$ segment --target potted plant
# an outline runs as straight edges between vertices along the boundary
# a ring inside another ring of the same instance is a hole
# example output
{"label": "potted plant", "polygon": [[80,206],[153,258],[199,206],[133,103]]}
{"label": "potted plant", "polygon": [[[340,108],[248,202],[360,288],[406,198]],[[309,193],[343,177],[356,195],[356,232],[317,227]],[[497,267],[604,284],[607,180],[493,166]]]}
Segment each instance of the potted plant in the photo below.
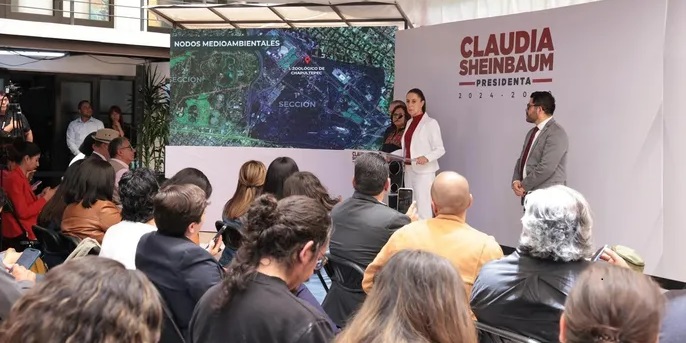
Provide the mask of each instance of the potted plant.
{"label": "potted plant", "polygon": [[136,125],[137,137],[136,142],[137,166],[147,167],[154,171],[159,177],[164,178],[165,154],[165,148],[168,142],[170,119],[170,92],[165,76],[161,74],[156,66],[147,63],[142,66],[143,72],[142,82],[138,83],[134,100],[140,103],[138,108],[142,108],[142,113],[136,119]]}

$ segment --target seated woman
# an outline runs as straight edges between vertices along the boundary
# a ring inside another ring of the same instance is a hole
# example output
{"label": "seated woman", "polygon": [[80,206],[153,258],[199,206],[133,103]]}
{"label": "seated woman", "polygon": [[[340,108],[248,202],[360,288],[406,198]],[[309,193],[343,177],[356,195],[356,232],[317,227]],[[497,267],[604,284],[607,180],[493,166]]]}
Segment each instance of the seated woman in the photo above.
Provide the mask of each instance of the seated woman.
{"label": "seated woman", "polygon": [[581,274],[565,302],[565,309],[559,323],[560,331],[559,342],[566,343],[608,342],[639,342],[652,343],[657,342],[665,304],[665,300],[659,287],[651,278],[628,268],[600,262],[595,263]]}
{"label": "seated woman", "polygon": [[195,307],[190,327],[190,342],[199,343],[225,342],[228,337],[240,337],[243,342],[330,342],[333,338],[333,332],[325,316],[295,296],[292,291],[309,278],[318,262],[322,260],[327,249],[330,234],[331,222],[328,211],[315,200],[300,196],[294,196],[278,201],[271,195],[263,195],[254,202],[247,213],[244,229],[245,237],[228,269],[227,276],[221,283],[209,289]]}
{"label": "seated woman", "polygon": [[231,237],[229,229],[240,230],[242,225],[239,218],[245,214],[253,200],[261,195],[263,186],[265,181],[266,171],[265,165],[259,161],[251,160],[243,164],[239,171],[238,181],[235,192],[232,198],[228,200],[224,207],[222,215],[223,221],[231,226],[224,234],[224,242],[227,247],[224,251],[219,262],[222,266],[228,265],[235,254],[235,250],[231,246],[229,239]]}
{"label": "seated woman", "polygon": [[118,342],[156,343],[159,339],[163,316],[159,295],[152,283],[140,272],[126,270],[123,265],[113,260],[92,256],[87,256],[66,262],[47,273],[45,279],[30,290],[14,305],[8,319],[4,318],[0,331],[0,342],[42,343],[74,342],[91,343]]}
{"label": "seated woman", "polygon": [[340,202],[340,198],[335,199],[330,196],[327,190],[316,176],[310,172],[296,172],[287,178],[283,187],[283,196],[286,197],[296,195],[301,195],[309,197],[318,201],[330,212],[337,203]]}
{"label": "seated woman", "polygon": [[78,160],[67,168],[63,176],[62,180],[53,197],[46,203],[38,217],[37,223],[41,227],[55,231],[59,231],[61,227],[62,216],[67,205],[65,201],[65,195],[68,189],[72,189],[75,185],[77,172],[83,160]]}
{"label": "seated woman", "polygon": [[89,237],[94,239],[101,245],[105,232],[113,225],[119,223],[122,219],[119,208],[112,201],[114,189],[114,170],[108,161],[92,158],[84,160],[78,170],[76,177],[77,181],[72,189],[67,190],[64,201],[68,204],[63,214],[61,225],[62,232],[66,235],[82,239]]}
{"label": "seated woman", "polygon": [[417,342],[448,343],[456,342],[467,343],[477,343],[476,329],[472,320],[463,280],[450,261],[432,253],[416,250],[405,250],[394,255],[375,278],[375,285],[358,312],[335,341],[341,343],[375,342],[382,343],[413,343]]}
{"label": "seated woman", "polygon": [[29,240],[36,240],[33,230],[33,225],[36,225],[39,214],[45,205],[54,196],[55,188],[45,188],[41,194],[36,197],[27,176],[38,168],[41,151],[36,144],[16,139],[9,147],[9,161],[14,162],[14,167],[9,171],[2,171],[2,188],[6,194],[8,201],[12,204],[13,211],[2,211],[2,249],[13,248],[19,251],[24,249],[22,242]]}
{"label": "seated woman", "polygon": [[296,162],[290,157],[278,157],[271,162],[267,170],[263,192],[274,195],[278,200],[284,197],[283,194],[283,187],[286,179],[293,174],[299,171],[299,168]]}

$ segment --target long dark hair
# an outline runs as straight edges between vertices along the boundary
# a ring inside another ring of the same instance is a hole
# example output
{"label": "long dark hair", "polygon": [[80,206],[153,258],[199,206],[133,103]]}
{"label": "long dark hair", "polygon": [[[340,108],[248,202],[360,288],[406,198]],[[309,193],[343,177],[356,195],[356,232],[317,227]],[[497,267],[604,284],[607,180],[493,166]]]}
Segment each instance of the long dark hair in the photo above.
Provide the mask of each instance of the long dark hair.
{"label": "long dark hair", "polygon": [[37,224],[47,228],[52,224],[57,224],[61,223],[63,213],[67,205],[65,201],[65,196],[68,190],[74,188],[77,180],[78,170],[83,162],[85,160],[78,160],[68,167],[64,174],[61,182],[59,186],[56,190],[53,196],[45,205],[41,211],[37,219]]}
{"label": "long dark hair", "polygon": [[296,172],[286,179],[283,188],[283,196],[284,198],[295,195],[301,195],[309,197],[318,201],[330,212],[338,202],[338,200],[331,198],[327,190],[313,173],[309,172]]}
{"label": "long dark hair", "polygon": [[266,194],[261,196],[253,203],[248,211],[244,228],[244,237],[234,259],[228,267],[227,276],[223,282],[223,291],[220,303],[222,307],[227,306],[236,294],[245,290],[251,280],[257,272],[257,268],[262,258],[271,258],[284,265],[289,269],[298,261],[298,252],[310,241],[314,242],[313,253],[325,245],[328,239],[331,225],[331,219],[327,210],[316,200],[302,196],[293,196],[277,201],[273,195]]}
{"label": "long dark hair", "polygon": [[278,157],[270,163],[267,172],[263,192],[273,194],[278,199],[283,198],[283,185],[286,179],[291,175],[299,171],[297,163],[291,157]]}
{"label": "long dark hair", "polygon": [[422,113],[426,113],[426,100],[424,94],[421,90],[417,88],[414,88],[409,91],[408,90],[408,94],[412,93],[417,95],[424,103],[422,107]]}
{"label": "long dark hair", "polygon": [[89,208],[99,200],[106,201],[112,201],[114,189],[114,183],[115,173],[113,167],[107,162],[98,158],[86,158],[78,169],[74,185],[66,191],[65,197],[65,201],[68,205],[80,203],[84,208]]}

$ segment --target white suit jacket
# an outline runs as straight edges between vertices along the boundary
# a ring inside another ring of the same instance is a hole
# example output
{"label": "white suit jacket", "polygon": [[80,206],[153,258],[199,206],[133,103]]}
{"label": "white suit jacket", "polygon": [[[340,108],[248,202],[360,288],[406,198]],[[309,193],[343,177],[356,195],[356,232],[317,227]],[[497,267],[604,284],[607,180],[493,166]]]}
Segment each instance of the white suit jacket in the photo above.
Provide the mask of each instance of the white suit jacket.
{"label": "white suit jacket", "polygon": [[[412,159],[413,170],[418,173],[435,173],[439,168],[438,159],[445,154],[439,123],[434,119],[428,116],[425,112],[422,118],[415,130],[412,137],[410,149],[410,155]],[[422,165],[416,164],[416,159],[422,156],[426,157],[430,161],[426,164]],[[405,145],[405,134],[403,134],[402,143],[402,150],[395,152],[404,157]],[[412,124],[413,119],[410,119],[406,125],[406,129]]]}

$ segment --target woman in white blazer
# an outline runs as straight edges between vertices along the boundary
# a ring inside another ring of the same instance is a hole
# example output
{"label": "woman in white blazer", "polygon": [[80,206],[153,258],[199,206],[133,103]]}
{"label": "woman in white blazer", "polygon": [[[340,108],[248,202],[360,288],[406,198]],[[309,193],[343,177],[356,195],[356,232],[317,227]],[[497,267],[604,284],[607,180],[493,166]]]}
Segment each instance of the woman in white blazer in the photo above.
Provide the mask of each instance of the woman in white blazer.
{"label": "woman in white blazer", "polygon": [[406,162],[404,176],[404,184],[406,188],[412,188],[418,211],[419,216],[422,220],[432,218],[431,199],[431,188],[436,172],[439,168],[438,159],[445,154],[439,123],[426,113],[426,101],[422,90],[414,88],[408,92],[406,98],[407,108],[411,118],[408,122],[401,142],[403,155],[412,162]]}

